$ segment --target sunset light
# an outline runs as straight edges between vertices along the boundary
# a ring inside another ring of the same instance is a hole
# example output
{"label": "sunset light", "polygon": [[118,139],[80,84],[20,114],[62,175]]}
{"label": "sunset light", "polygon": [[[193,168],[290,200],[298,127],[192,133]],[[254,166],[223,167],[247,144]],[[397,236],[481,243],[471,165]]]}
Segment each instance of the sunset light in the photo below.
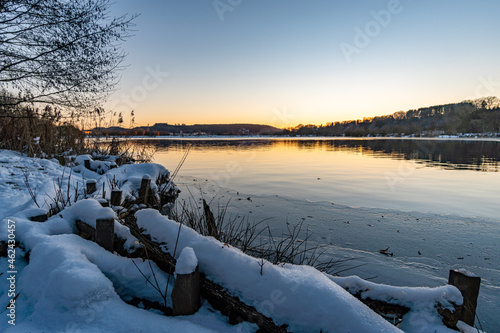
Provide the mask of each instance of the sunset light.
{"label": "sunset light", "polygon": [[[500,27],[496,15],[500,5],[493,1],[474,3],[467,1],[424,2],[403,0],[357,1],[355,7],[339,1],[294,2],[288,3],[264,1],[234,1],[235,6],[225,7],[211,1],[148,1],[139,3],[129,0],[117,1],[113,9],[117,12],[140,12],[133,37],[124,45],[128,55],[120,86],[107,106],[127,116],[134,108],[138,125],[145,125],[160,122],[193,124],[226,123],[255,123],[271,125],[282,128],[302,123],[323,124],[333,121],[359,119],[363,117],[390,114],[397,111],[461,101],[500,94],[499,44],[494,42]],[[276,113],[286,109],[288,117],[276,117]]]}

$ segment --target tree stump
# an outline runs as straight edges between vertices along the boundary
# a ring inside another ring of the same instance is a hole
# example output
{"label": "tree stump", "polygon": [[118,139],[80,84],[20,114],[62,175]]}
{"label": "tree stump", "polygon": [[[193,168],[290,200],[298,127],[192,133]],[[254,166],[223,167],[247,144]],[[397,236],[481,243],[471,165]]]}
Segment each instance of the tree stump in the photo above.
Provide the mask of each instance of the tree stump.
{"label": "tree stump", "polygon": [[449,275],[449,279],[448,284],[455,286],[459,289],[463,297],[463,307],[462,312],[459,319],[470,326],[474,326],[477,305],[477,301],[481,280],[482,278],[456,270],[450,270]]}

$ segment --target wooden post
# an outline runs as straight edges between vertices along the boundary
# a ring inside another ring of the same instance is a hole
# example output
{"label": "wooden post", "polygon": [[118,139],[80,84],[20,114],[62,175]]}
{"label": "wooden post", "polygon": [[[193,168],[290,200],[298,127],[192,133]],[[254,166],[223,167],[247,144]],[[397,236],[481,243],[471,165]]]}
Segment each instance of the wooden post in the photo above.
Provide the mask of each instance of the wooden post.
{"label": "wooden post", "polygon": [[95,242],[102,247],[111,252],[113,252],[114,242],[114,211],[110,208],[102,208],[101,210],[102,212],[96,220]]}
{"label": "wooden post", "polygon": [[90,170],[90,160],[84,160],[84,167]]}
{"label": "wooden post", "polygon": [[148,199],[150,186],[151,179],[149,175],[144,175],[141,182],[141,186],[139,192],[139,203],[142,203],[146,204],[148,203]]}
{"label": "wooden post", "polygon": [[481,280],[481,278],[476,276],[472,276],[457,270],[450,270],[449,275],[449,279],[448,284],[455,286],[459,289],[463,297],[463,308],[462,312],[460,316],[460,320],[464,322],[470,326],[474,326],[477,302]]}
{"label": "wooden post", "polygon": [[173,316],[181,315],[191,315],[197,312],[201,305],[200,300],[200,279],[198,267],[196,267],[195,271],[190,274],[177,274],[172,292]]}
{"label": "wooden post", "polygon": [[111,194],[110,202],[112,206],[119,206],[121,205],[122,197],[122,190],[113,190],[112,189]]}
{"label": "wooden post", "polygon": [[92,179],[88,179],[86,183],[87,194],[91,194],[94,193],[97,189],[97,184],[96,180]]}

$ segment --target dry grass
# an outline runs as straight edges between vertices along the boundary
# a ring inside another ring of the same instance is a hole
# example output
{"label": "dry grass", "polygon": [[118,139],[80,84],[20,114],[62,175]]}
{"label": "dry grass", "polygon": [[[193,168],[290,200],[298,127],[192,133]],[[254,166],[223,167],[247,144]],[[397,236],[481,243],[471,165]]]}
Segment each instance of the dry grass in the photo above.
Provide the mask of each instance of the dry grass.
{"label": "dry grass", "polygon": [[328,245],[320,244],[311,241],[312,234],[304,227],[304,223],[300,222],[292,226],[286,221],[286,229],[279,235],[273,234],[270,227],[266,224],[267,220],[263,220],[253,224],[248,217],[237,218],[232,216],[228,216],[227,211],[230,201],[223,205],[217,205],[213,214],[217,231],[211,230],[210,223],[211,217],[197,199],[191,194],[189,198],[181,203],[177,202],[170,215],[171,218],[195,230],[203,236],[213,236],[222,242],[237,248],[247,254],[262,260],[261,271],[266,262],[276,265],[283,264],[310,265],[327,274],[337,275],[343,272],[360,266],[350,265],[353,258],[343,259],[331,258],[327,253]]}

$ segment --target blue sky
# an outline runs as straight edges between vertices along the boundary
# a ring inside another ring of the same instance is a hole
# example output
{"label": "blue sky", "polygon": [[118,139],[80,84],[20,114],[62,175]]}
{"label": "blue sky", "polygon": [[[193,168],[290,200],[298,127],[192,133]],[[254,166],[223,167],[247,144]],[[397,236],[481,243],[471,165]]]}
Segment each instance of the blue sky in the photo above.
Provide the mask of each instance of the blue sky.
{"label": "blue sky", "polygon": [[110,98],[109,108],[127,115],[134,109],[137,124],[144,125],[158,122],[179,123],[262,123],[281,127],[307,123],[323,124],[332,121],[354,119],[490,95],[500,95],[500,44],[498,40],[500,1],[428,1],[424,0],[356,1],[309,1],[219,0],[215,1],[187,0],[121,0],[112,5],[112,14],[138,13],[134,36],[123,44],[128,55],[118,91]]}

